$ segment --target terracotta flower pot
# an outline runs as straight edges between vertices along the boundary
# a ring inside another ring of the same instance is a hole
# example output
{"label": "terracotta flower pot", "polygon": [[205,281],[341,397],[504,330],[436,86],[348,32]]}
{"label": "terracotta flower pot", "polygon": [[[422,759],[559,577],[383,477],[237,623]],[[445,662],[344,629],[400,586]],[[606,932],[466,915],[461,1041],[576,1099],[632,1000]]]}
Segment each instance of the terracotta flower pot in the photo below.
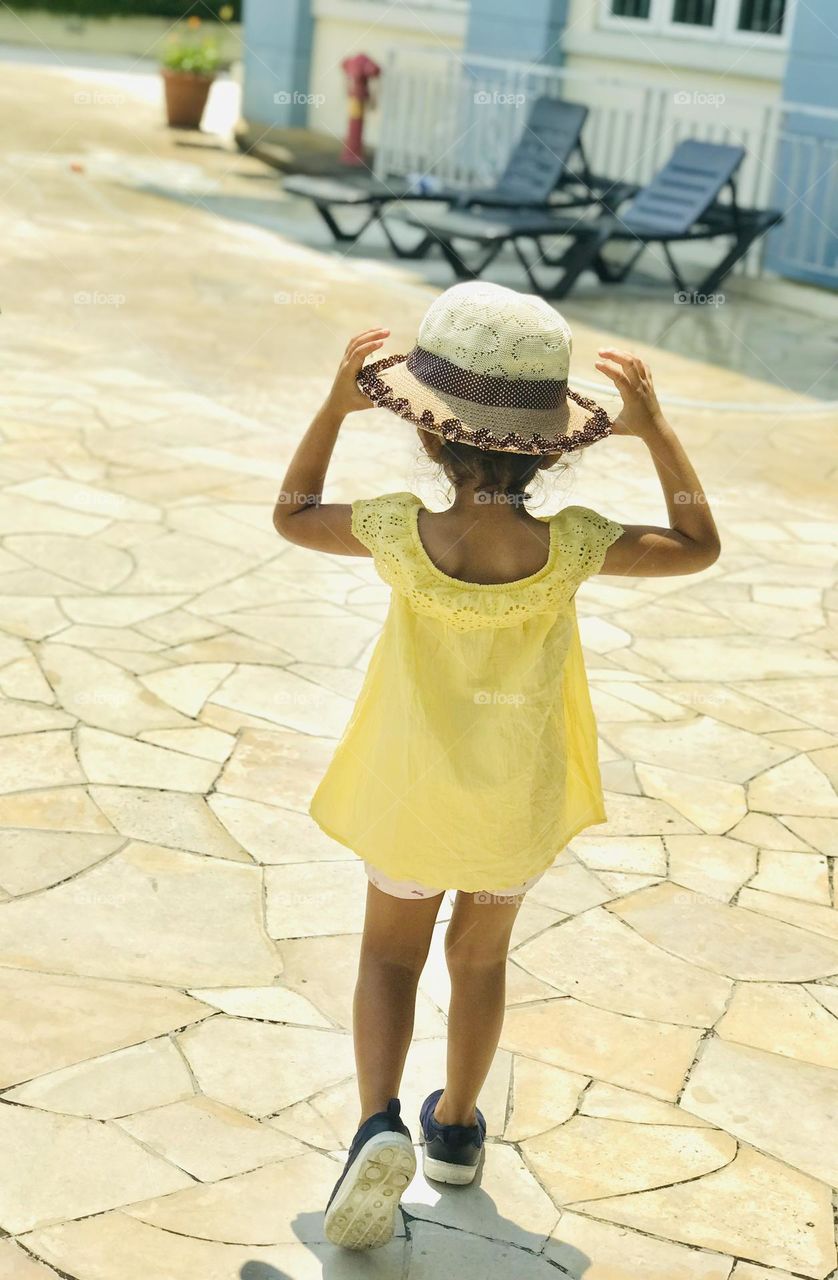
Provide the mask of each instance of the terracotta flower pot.
{"label": "terracotta flower pot", "polygon": [[162,72],[164,83],[168,126],[173,127],[191,129],[199,129],[214,76],[179,71],[163,67]]}

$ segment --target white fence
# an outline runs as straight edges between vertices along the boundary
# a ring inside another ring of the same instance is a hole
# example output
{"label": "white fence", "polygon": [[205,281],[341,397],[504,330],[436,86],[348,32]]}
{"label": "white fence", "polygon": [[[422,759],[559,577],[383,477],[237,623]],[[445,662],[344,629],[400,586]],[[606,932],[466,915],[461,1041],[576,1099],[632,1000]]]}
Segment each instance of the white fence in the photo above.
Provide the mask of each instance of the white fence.
{"label": "white fence", "polygon": [[737,178],[738,198],[742,206],[779,207],[786,213],[786,222],[751,252],[743,270],[758,275],[766,257],[772,269],[838,286],[838,113],[763,99],[678,89],[674,85],[608,77],[562,68],[548,68],[432,49],[402,49],[392,52],[382,83],[380,134],[375,167],[382,176],[432,172],[447,183],[466,187],[491,183],[502,168],[537,96],[563,97],[590,107],[582,138],[588,162],[595,174],[642,184],[649,180],[682,138],[742,144],[747,154]]}

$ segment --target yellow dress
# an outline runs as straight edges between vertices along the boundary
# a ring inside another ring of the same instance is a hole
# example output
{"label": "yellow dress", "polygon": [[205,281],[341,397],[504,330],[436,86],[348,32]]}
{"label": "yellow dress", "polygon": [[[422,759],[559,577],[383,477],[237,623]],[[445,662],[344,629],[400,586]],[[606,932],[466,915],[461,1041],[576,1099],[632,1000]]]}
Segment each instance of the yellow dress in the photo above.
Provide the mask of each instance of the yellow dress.
{"label": "yellow dress", "polygon": [[401,492],[352,503],[352,532],[371,552],[378,575],[392,588],[390,606],[353,713],[332,760],[311,801],[310,814],[326,833],[391,877],[471,892],[510,888],[548,868],[570,839],[588,826],[606,821],[597,753],[597,737],[576,618],[574,595],[581,582],[601,567],[608,546],[623,532],[622,526],[585,507],[571,505],[550,518],[549,558],[541,571],[503,585],[472,584],[450,577],[432,563],[419,537],[417,520],[422,504],[414,494]]}

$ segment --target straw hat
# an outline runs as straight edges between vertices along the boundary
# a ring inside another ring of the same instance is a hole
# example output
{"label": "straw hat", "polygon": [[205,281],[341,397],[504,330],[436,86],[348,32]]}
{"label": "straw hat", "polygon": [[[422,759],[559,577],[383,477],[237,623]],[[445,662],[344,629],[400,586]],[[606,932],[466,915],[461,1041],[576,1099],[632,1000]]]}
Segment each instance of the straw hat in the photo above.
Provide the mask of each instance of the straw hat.
{"label": "straw hat", "polygon": [[421,324],[416,345],[408,355],[390,355],[364,366],[356,379],[360,390],[376,404],[445,439],[467,443],[486,450],[542,454],[569,452],[610,435],[611,425],[606,410],[567,387],[572,337],[567,321],[538,296],[526,295],[489,282],[475,281],[452,286],[432,303]]}

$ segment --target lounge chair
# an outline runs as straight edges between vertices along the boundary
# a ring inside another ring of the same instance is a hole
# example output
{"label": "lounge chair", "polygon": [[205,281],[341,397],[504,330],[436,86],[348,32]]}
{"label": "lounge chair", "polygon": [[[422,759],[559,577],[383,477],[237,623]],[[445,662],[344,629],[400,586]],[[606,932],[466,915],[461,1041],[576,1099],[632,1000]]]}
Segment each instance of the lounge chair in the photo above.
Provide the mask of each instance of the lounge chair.
{"label": "lounge chair", "polygon": [[[486,189],[432,188],[398,178],[386,181],[361,173],[342,178],[292,176],[283,183],[285,191],[311,199],[336,242],[355,242],[372,222],[379,222],[394,252],[401,258],[423,257],[436,240],[428,235],[408,248],[398,243],[382,217],[385,207],[406,200],[444,203],[463,210],[474,207],[537,210],[547,208],[557,191],[563,208],[571,208],[599,199],[608,207],[613,207],[610,201],[625,196],[625,188],[612,191],[613,183],[596,179],[588,170],[580,137],[588,108],[579,104],[542,96],[535,101],[525,126],[496,185]],[[365,219],[352,230],[339,224],[335,215],[338,208],[363,211]]]}
{"label": "lounge chair", "polygon": [[[759,237],[783,220],[779,210],[741,209],[736,198],[736,173],[746,153],[742,147],[690,140],[679,143],[666,165],[618,211],[600,210],[596,217],[569,218],[566,214],[515,212],[492,215],[478,211],[402,212],[397,216],[424,230],[439,246],[458,278],[467,279],[481,275],[507,243],[511,243],[533,289],[546,297],[561,298],[568,293],[584,270],[591,268],[602,282],[617,283],[625,280],[649,245],[660,244],[669,271],[684,301],[699,301],[713,295],[730,271]],[[693,289],[687,284],[671,253],[671,244],[711,240],[719,237],[732,238],[731,248]],[[629,242],[634,249],[623,263],[609,262],[603,251],[611,242]],[[468,263],[453,242],[466,241],[477,247],[477,259]],[[556,236],[569,239],[570,245],[561,252],[549,249],[544,242]],[[560,275],[551,285],[540,274],[540,266],[559,269]],[[521,245],[533,241],[540,257],[532,261]],[[720,203],[718,198],[725,187],[730,188],[730,203]]]}

